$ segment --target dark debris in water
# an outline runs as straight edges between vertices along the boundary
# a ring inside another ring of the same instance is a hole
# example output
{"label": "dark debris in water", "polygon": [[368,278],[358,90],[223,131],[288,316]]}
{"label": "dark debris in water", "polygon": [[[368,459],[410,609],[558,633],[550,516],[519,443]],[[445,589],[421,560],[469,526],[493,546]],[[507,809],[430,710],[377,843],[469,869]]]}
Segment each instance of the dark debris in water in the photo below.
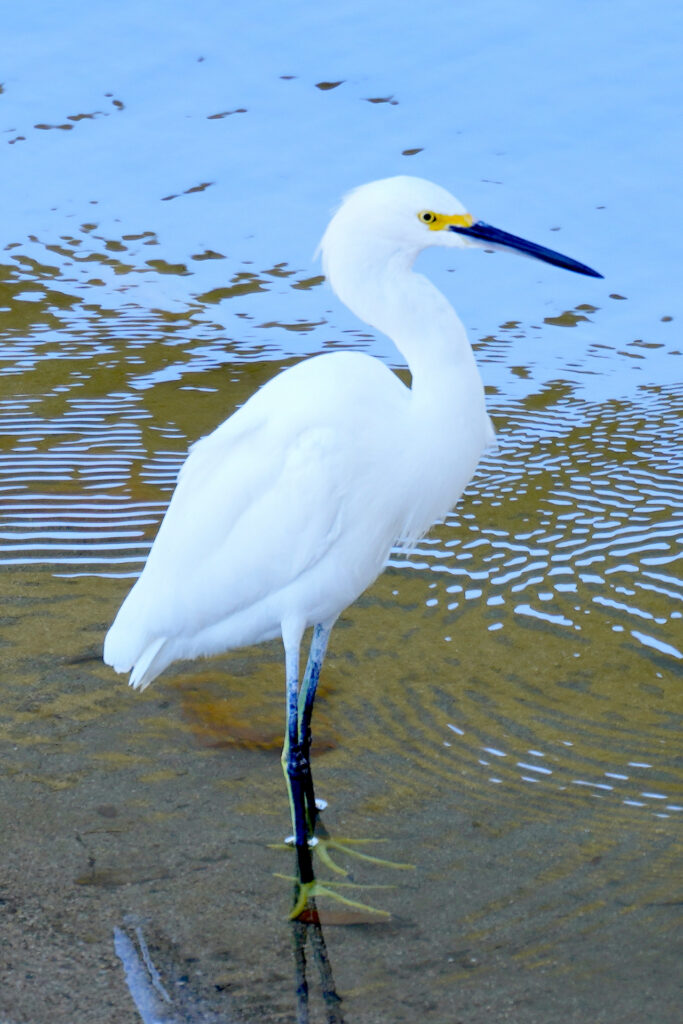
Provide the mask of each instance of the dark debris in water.
{"label": "dark debris in water", "polygon": [[207,119],[212,120],[218,120],[236,114],[246,113],[248,109],[244,108],[237,108],[233,110],[229,110],[207,116]]}
{"label": "dark debris in water", "polygon": [[42,123],[38,123],[34,125],[34,129],[41,130],[51,130],[55,129],[62,130],[72,130],[74,126],[71,124],[58,124],[58,125]]}
{"label": "dark debris in water", "polygon": [[544,323],[554,326],[569,327],[573,327],[583,321],[588,323],[588,317],[582,314],[571,311],[565,311],[557,316],[544,318]]}
{"label": "dark debris in water", "polygon": [[208,249],[201,253],[191,255],[191,260],[198,261],[226,259],[223,254],[210,249]]}
{"label": "dark debris in water", "polygon": [[292,284],[291,287],[298,290],[309,290],[322,284],[325,280],[324,275],[316,275],[314,276],[302,279]]}
{"label": "dark debris in water", "polygon": [[203,182],[198,185],[193,186],[180,193],[172,194],[162,197],[162,201],[169,201],[173,199],[178,198],[183,195],[187,195],[203,191],[210,187],[215,182]]}

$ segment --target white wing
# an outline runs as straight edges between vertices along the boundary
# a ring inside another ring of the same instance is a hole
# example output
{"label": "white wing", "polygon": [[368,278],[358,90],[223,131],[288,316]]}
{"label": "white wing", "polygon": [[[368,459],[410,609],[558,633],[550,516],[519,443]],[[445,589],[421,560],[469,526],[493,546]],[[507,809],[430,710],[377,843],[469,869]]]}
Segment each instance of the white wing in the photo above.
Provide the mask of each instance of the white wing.
{"label": "white wing", "polygon": [[[105,660],[121,672],[136,664],[135,677],[139,680],[158,673],[149,671],[165,638],[192,637],[211,626],[237,614],[287,586],[321,561],[337,544],[357,533],[358,511],[377,502],[391,509],[391,496],[383,492],[379,473],[395,463],[390,450],[401,444],[392,425],[404,418],[397,414],[409,394],[396,377],[375,359],[348,352],[311,359],[276,377],[215,432],[194,445],[179,475],[177,487],[140,579],[126,599],[105,641]],[[378,510],[374,518],[379,536],[365,539],[373,547],[389,546],[397,527],[380,521],[390,513]]]}

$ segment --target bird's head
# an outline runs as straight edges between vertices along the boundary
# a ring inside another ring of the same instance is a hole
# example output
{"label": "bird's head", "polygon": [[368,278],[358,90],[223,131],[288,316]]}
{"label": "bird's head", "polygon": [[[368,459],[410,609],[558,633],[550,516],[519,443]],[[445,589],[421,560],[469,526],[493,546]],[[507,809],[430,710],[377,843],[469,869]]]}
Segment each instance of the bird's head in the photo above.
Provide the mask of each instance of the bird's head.
{"label": "bird's head", "polygon": [[595,277],[602,276],[591,268],[559,253],[493,227],[471,215],[456,198],[445,189],[427,180],[406,176],[398,176],[363,185],[348,195],[330,222],[320,245],[326,274],[334,276],[335,263],[345,263],[349,258],[370,263],[373,259],[384,262],[395,254],[411,262],[422,249],[432,246],[442,246],[452,248],[481,247],[516,252],[579,273]]}

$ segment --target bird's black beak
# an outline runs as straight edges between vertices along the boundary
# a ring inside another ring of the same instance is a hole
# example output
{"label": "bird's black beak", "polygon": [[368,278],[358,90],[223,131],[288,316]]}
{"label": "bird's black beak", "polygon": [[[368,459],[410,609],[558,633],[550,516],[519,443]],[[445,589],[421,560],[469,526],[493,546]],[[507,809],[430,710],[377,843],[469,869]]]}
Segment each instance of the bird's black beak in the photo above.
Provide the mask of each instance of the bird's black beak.
{"label": "bird's black beak", "polygon": [[448,224],[448,229],[466,237],[471,238],[480,244],[505,251],[512,251],[585,275],[602,279],[603,275],[584,264],[550,249],[536,244],[494,227],[482,221],[476,221],[468,227],[452,224]]}

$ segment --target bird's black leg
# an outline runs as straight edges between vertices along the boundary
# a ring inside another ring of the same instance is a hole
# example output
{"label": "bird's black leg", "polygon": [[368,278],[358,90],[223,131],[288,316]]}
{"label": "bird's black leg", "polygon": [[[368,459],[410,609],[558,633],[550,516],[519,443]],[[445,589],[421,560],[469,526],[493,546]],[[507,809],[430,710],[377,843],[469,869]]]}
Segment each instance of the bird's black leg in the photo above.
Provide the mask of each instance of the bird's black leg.
{"label": "bird's black leg", "polygon": [[312,836],[315,827],[318,810],[316,804],[310,762],[310,751],[312,739],[311,724],[312,711],[321,669],[333,623],[327,623],[314,626],[310,650],[303,682],[298,697],[298,738],[303,758],[309,767],[305,779],[305,795],[307,807],[309,832]]}
{"label": "bird's black leg", "polygon": [[312,785],[310,777],[310,767],[302,752],[300,744],[290,744],[289,754],[287,764],[287,771],[292,804],[294,832],[299,870],[300,883],[306,884],[314,880],[311,854],[308,841],[309,837],[307,810],[307,791]]}
{"label": "bird's black leg", "polygon": [[[315,848],[321,860],[334,872],[344,875],[349,873],[334,862],[329,853],[330,848],[339,849],[362,860],[395,867],[408,867],[409,865],[392,864],[357,850],[352,840],[346,841],[331,838],[318,819],[310,767],[311,719],[316,690],[329,636],[334,620],[315,626],[305,675],[300,690],[298,685],[300,632],[282,629],[285,648],[287,686],[287,728],[282,759],[289,795],[297,859],[297,893],[290,917],[294,921],[304,912],[316,895],[325,895],[357,910],[389,916],[385,912],[348,898],[338,891],[339,887],[354,884],[349,882],[317,882],[314,875],[311,849]],[[330,1021],[338,1021],[338,1014],[331,1010]],[[317,824],[317,836],[312,835]]]}
{"label": "bird's black leg", "polygon": [[299,735],[298,704],[299,700],[298,673],[298,645],[295,650],[291,644],[286,650],[287,692],[287,730],[282,760],[288,787],[295,844],[297,853],[300,883],[307,886],[314,881],[311,853],[308,842],[309,832],[307,817],[307,792],[312,786],[310,779],[310,767],[307,754],[303,750]]}

